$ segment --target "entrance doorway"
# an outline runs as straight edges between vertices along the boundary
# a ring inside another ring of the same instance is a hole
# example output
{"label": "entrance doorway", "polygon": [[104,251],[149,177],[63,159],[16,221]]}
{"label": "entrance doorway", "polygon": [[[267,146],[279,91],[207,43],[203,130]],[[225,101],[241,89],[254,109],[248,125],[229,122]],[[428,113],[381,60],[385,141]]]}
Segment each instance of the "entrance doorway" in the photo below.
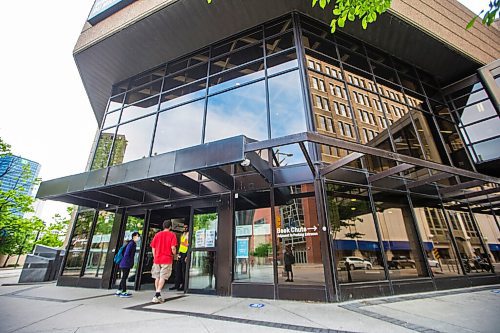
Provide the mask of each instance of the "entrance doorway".
{"label": "entrance doorway", "polygon": [[[150,244],[154,236],[159,232],[163,230],[163,221],[168,220],[172,220],[172,231],[177,234],[179,242],[184,225],[189,224],[191,208],[189,207],[182,207],[178,208],[172,208],[153,210],[151,211],[147,225],[144,232],[143,240],[144,242],[141,268],[139,289],[154,290],[154,280],[151,276],[151,271],[153,264],[153,256]],[[166,284],[174,283],[175,279],[175,269],[173,269],[172,274]]]}
{"label": "entrance doorway", "polygon": [[217,261],[216,248],[218,224],[218,215],[216,207],[208,208],[194,209],[190,235],[190,244],[191,252],[189,260],[188,281],[188,288],[189,292],[212,294],[216,294],[216,269]]}

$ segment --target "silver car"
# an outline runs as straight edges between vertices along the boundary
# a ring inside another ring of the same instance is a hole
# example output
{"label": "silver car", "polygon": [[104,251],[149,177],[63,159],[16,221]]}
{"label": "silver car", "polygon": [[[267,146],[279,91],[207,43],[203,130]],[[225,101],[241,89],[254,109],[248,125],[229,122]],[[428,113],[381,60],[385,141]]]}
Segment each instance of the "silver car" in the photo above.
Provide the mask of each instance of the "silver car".
{"label": "silver car", "polygon": [[350,270],[361,269],[365,269],[369,270],[372,269],[372,263],[369,261],[363,258],[350,256],[351,257],[343,257],[339,263],[338,266],[340,270],[345,270],[348,266]]}

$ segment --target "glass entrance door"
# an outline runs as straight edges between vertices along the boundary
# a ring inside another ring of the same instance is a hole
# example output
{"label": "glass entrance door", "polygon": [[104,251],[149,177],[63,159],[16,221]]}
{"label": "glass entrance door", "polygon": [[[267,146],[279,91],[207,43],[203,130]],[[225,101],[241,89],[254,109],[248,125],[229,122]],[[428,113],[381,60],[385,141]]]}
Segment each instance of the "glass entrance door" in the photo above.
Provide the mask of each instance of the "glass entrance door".
{"label": "glass entrance door", "polygon": [[210,208],[206,209],[195,209],[193,214],[190,240],[191,252],[189,263],[188,290],[191,292],[214,294],[216,289],[216,247],[218,223],[218,216],[216,208]]}

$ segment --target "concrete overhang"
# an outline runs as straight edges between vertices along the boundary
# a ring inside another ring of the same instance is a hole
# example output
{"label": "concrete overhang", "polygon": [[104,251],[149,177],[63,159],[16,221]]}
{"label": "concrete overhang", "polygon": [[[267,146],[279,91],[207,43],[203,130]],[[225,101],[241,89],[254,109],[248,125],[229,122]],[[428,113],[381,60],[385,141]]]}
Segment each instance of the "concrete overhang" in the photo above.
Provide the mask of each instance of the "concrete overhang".
{"label": "concrete overhang", "polygon": [[[83,31],[74,52],[74,57],[96,118],[98,122],[102,120],[111,91],[112,85],[167,61],[171,60],[261,23],[294,11],[300,12],[328,24],[331,18],[331,12],[312,7],[308,1],[300,0],[244,0],[216,1],[212,6],[201,0],[179,0],[163,1],[155,0],[159,4],[144,15],[131,20],[127,11],[129,7],[144,5],[148,1],[138,1],[95,26]],[[366,42],[424,70],[433,73],[444,83],[450,83],[472,73],[481,66],[483,61],[468,55],[456,46],[446,42],[445,37],[439,37],[416,24],[405,19],[404,15],[393,10],[380,16],[375,24],[364,31],[358,22],[348,24],[342,31]],[[122,14],[126,17],[115,28],[99,31],[100,25]],[[402,2],[395,1],[394,8]]]}

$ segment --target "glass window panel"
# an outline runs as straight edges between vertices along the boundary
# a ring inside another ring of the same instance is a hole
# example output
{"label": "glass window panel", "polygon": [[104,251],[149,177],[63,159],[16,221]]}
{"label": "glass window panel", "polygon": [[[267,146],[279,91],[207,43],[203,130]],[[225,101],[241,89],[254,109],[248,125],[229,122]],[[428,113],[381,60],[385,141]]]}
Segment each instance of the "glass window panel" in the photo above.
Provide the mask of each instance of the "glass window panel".
{"label": "glass window panel", "polygon": [[167,68],[167,75],[178,72],[182,70],[187,68],[189,60],[189,57],[186,57],[181,59],[168,63]]}
{"label": "glass window panel", "polygon": [[440,202],[438,198],[424,197],[419,197],[412,194],[412,200],[414,211],[426,256],[429,266],[435,277],[445,277],[459,275],[461,270],[458,258],[452,244],[450,231],[448,229],[443,212],[440,208]]}
{"label": "glass window panel", "polygon": [[240,210],[235,212],[235,242],[234,279],[238,281],[264,283],[273,283],[273,259],[271,217],[271,208],[260,208],[258,209]]}
{"label": "glass window panel", "polygon": [[180,86],[191,83],[206,77],[207,73],[207,69],[208,63],[203,63],[205,64],[198,65],[189,69],[169,76],[164,79],[163,87],[162,91],[168,91]]}
{"label": "glass window panel", "polygon": [[450,155],[455,166],[461,168],[471,170],[472,167],[466,152],[465,151],[465,145],[461,137],[457,131],[455,127],[454,123],[443,119],[439,117],[435,117],[436,120],[448,152],[450,152]]}
{"label": "glass window panel", "polygon": [[183,86],[179,88],[163,93],[160,98],[160,110],[164,110],[189,101],[204,97],[206,93],[206,80],[201,80],[195,83]]}
{"label": "glass window panel", "polygon": [[205,142],[209,142],[239,135],[244,135],[252,139],[263,140],[268,138],[265,86],[264,80],[247,86],[242,87],[209,97],[207,112]]}
{"label": "glass window panel", "polygon": [[429,85],[437,87],[438,85],[434,77],[426,72],[423,71],[419,69],[416,69],[419,79],[420,77],[421,82]]}
{"label": "glass window panel", "polygon": [[384,269],[382,255],[378,238],[375,228],[375,224],[367,189],[326,183],[328,217],[331,230],[330,233],[338,277],[341,283],[386,280]]}
{"label": "glass window panel", "polygon": [[90,236],[90,230],[93,220],[95,212],[93,209],[92,211],[88,211],[79,213],[76,219],[74,229],[69,242],[68,252],[63,274],[64,275],[73,275],[80,276],[80,272],[83,265],[83,262],[89,236]]}
{"label": "glass window panel", "polygon": [[262,30],[263,29],[259,28],[249,32],[244,33],[241,35],[233,38],[229,41],[214,46],[212,50],[212,57],[215,57],[219,55],[227,53],[258,42],[262,40]]}
{"label": "glass window panel", "polygon": [[144,158],[149,156],[149,152],[154,123],[156,117],[155,115],[144,118],[119,126],[112,154],[111,165],[115,165],[138,159]]}
{"label": "glass window panel", "polygon": [[267,59],[267,75],[271,75],[290,69],[298,67],[298,63],[295,50],[292,51],[273,56]]}
{"label": "glass window panel", "polygon": [[398,72],[402,74],[408,75],[414,78],[418,77],[417,76],[414,67],[398,59],[393,57],[392,59],[395,67]]}
{"label": "glass window panel", "polygon": [[410,120],[407,116],[406,121],[402,121],[398,127],[405,126],[393,134],[394,141],[396,152],[404,155],[425,159],[423,154],[417,137],[416,132]]}
{"label": "glass window panel", "polygon": [[156,81],[139,88],[127,92],[125,97],[124,106],[126,107],[137,102],[145,100],[160,93],[162,84],[162,80],[158,80]]}
{"label": "glass window panel", "polygon": [[424,262],[424,258],[420,248],[420,243],[417,236],[411,209],[405,193],[374,190],[373,194],[376,210],[376,214],[381,233],[384,249],[387,259],[391,277],[394,280],[428,276],[428,272]]}
{"label": "glass window panel", "polygon": [[114,127],[109,129],[101,131],[100,137],[95,151],[94,158],[92,163],[91,170],[101,169],[108,166],[108,159],[112,148],[113,142],[115,135],[116,127]]}
{"label": "glass window panel", "polygon": [[472,143],[481,140],[493,137],[500,135],[500,118],[493,118],[473,125],[471,125],[463,128],[462,130],[466,132]]}
{"label": "glass window panel", "polygon": [[496,159],[500,157],[500,138],[495,139],[476,144],[472,146],[474,150],[477,157],[476,162],[480,163],[481,162],[487,161],[492,159]]}
{"label": "glass window panel", "polygon": [[276,35],[276,34],[284,32],[292,28],[293,26],[291,18],[287,18],[279,22],[271,24],[265,27],[265,36],[268,37]]}
{"label": "glass window panel", "polygon": [[423,92],[421,88],[418,80],[410,76],[402,74],[398,74],[401,81],[402,86],[412,91],[417,92],[421,94],[423,94]]}
{"label": "glass window panel", "polygon": [[279,188],[275,189],[275,214],[278,244],[277,243],[278,271],[278,283],[294,282],[296,284],[301,284],[324,285],[324,271],[321,252],[320,233],[316,210],[316,201],[314,197],[314,188],[313,184],[299,185]]}
{"label": "glass window panel", "polygon": [[111,111],[121,108],[125,94],[119,94],[121,95],[114,96],[109,99],[108,107],[107,110],[108,112]]}
{"label": "glass window panel", "polygon": [[345,63],[349,65],[367,72],[370,72],[370,67],[366,58],[354,52],[344,49],[346,48],[339,47],[340,60]]}
{"label": "glass window panel", "polygon": [[188,147],[201,144],[202,129],[204,109],[204,100],[184,105],[159,114],[154,141],[152,154],[155,155]]}
{"label": "glass window panel", "polygon": [[302,96],[299,73],[298,71],[293,71],[276,77],[270,78],[268,82],[269,90],[269,100],[271,116],[271,138],[278,137],[296,133],[304,132],[307,130],[305,114],[305,108],[303,103]]}
{"label": "glass window panel", "polygon": [[210,94],[226,89],[239,86],[244,83],[264,77],[264,61],[259,61],[252,64],[246,65],[230,71],[226,71],[218,75],[212,76],[209,80],[209,92]]}
{"label": "glass window panel", "polygon": [[463,125],[466,125],[473,122],[496,115],[497,115],[496,111],[493,106],[490,100],[488,100],[466,107],[465,109],[459,110],[457,112]]}
{"label": "glass window panel", "polygon": [[102,128],[106,128],[117,124],[119,120],[120,116],[120,111],[114,111],[116,112],[109,113],[106,115],[105,120],[103,124]]}
{"label": "glass window panel", "polygon": [[[382,51],[374,48],[368,45],[365,45],[368,57],[372,60],[390,67],[392,67],[392,62],[390,59],[389,55],[386,54]],[[377,65],[372,63],[372,66]]]}
{"label": "glass window panel", "polygon": [[214,74],[253,61],[263,57],[263,48],[261,43],[257,44],[229,54],[212,61],[210,65],[210,74]]}
{"label": "glass window panel", "polygon": [[[193,229],[191,243],[193,248],[189,264],[189,289],[195,289],[214,290],[216,287],[215,271],[216,263],[216,251],[213,250],[216,246],[217,239],[218,217],[218,213],[206,213],[204,214],[195,214],[193,217]],[[209,249],[201,251],[196,249]]]}
{"label": "glass window panel", "polygon": [[385,66],[381,64],[375,62],[371,62],[373,71],[373,73],[377,76],[394,83],[398,84],[398,79],[396,73],[396,71],[391,68]]}
{"label": "glass window panel", "polygon": [[154,97],[153,97],[131,105],[127,107],[123,108],[121,117],[120,122],[122,123],[132,119],[138,118],[140,117],[157,111],[158,105],[159,95]]}
{"label": "glass window panel", "polygon": [[[335,35],[335,39],[336,43],[350,50],[365,54],[362,48],[362,43],[359,41],[351,37],[345,35],[341,34],[337,34]],[[328,30],[327,36],[330,35]]]}
{"label": "glass window panel", "polygon": [[336,49],[334,44],[308,32],[304,32],[302,38],[303,45],[307,48],[314,50],[318,52],[326,55],[333,58],[337,58],[337,54]]}
{"label": "glass window panel", "polygon": [[290,48],[294,46],[294,37],[293,32],[288,32],[288,33],[267,39],[265,43],[266,45],[266,49],[267,55],[269,55],[286,49]]}
{"label": "glass window panel", "polygon": [[162,65],[154,69],[148,71],[135,77],[131,80],[129,89],[133,89],[140,86],[153,82],[160,79],[165,75],[166,71],[166,65]]}
{"label": "glass window panel", "polygon": [[215,277],[216,251],[192,251],[189,266],[189,289],[215,290],[216,286]]}
{"label": "glass window panel", "polygon": [[103,273],[106,258],[109,247],[109,243],[111,232],[114,222],[115,214],[111,212],[100,211],[98,214],[96,225],[91,242],[90,250],[84,272],[84,276],[95,277],[101,277]]}
{"label": "glass window panel", "polygon": [[455,108],[461,108],[467,105],[469,105],[487,98],[487,95],[481,83],[478,82],[471,86],[461,89],[450,94],[449,96],[453,101]]}
{"label": "glass window panel", "polygon": [[410,111],[411,115],[417,128],[417,132],[424,147],[424,152],[427,159],[438,163],[442,163],[442,158],[447,162],[447,158],[436,128],[432,119],[430,115],[422,112],[414,111]]}
{"label": "glass window panel", "polygon": [[112,96],[115,96],[126,92],[128,88],[129,80],[126,80],[112,86]]}
{"label": "glass window panel", "polygon": [[326,35],[324,30],[322,29],[320,25],[317,24],[317,21],[310,20],[306,17],[300,17],[300,21],[301,27],[303,30],[319,36]]}
{"label": "glass window panel", "polygon": [[482,220],[485,216],[481,217],[482,214],[475,214],[474,218],[469,212],[465,212],[450,210],[445,210],[452,224],[453,231],[462,262],[464,266],[466,273],[471,275],[482,274],[487,274],[492,270],[489,261],[489,255],[485,248],[482,246],[480,238],[476,230],[476,219]]}

